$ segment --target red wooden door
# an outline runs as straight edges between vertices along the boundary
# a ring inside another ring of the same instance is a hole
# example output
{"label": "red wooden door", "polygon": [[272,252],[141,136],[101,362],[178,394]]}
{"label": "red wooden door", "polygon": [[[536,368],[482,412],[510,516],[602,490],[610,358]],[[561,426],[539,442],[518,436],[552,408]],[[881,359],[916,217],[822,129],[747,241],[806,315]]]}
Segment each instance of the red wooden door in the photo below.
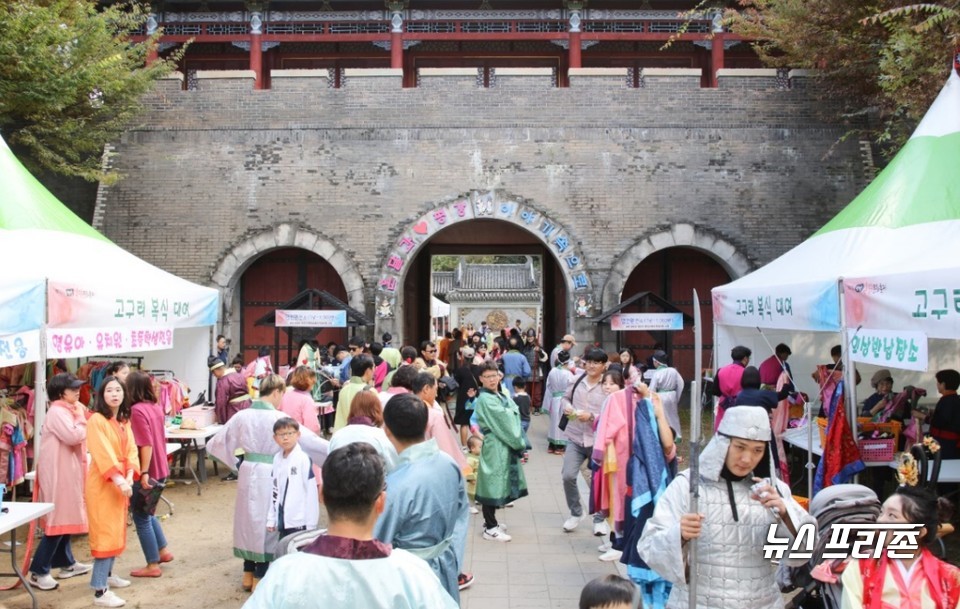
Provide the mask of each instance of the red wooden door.
{"label": "red wooden door", "polygon": [[[730,277],[720,264],[705,254],[689,248],[675,247],[657,252],[643,260],[633,271],[625,284],[621,299],[625,300],[642,291],[649,291],[662,297],[687,314],[693,314],[693,289],[697,290],[700,301],[703,324],[703,362],[705,367],[709,367],[713,348],[713,324],[710,292],[712,288],[730,282]],[[672,359],[671,363],[688,383],[694,378],[694,330],[690,327],[681,331],[667,332],[625,332],[620,342],[632,348],[637,359],[641,361],[650,356],[658,343],[664,347]]]}
{"label": "red wooden door", "polygon": [[[270,348],[275,368],[287,364],[288,334],[283,330],[279,331],[280,351],[275,353],[275,327],[254,325],[257,320],[276,309],[305,289],[313,288],[325,290],[346,303],[347,299],[345,287],[337,272],[327,261],[311,252],[295,248],[282,248],[269,253],[256,260],[245,272],[241,279],[241,351],[247,363],[256,357],[259,347],[266,346]],[[322,345],[333,340],[343,345],[347,337],[346,328],[330,328],[321,330],[315,337]],[[292,340],[290,346],[294,358],[297,354],[298,341]]]}

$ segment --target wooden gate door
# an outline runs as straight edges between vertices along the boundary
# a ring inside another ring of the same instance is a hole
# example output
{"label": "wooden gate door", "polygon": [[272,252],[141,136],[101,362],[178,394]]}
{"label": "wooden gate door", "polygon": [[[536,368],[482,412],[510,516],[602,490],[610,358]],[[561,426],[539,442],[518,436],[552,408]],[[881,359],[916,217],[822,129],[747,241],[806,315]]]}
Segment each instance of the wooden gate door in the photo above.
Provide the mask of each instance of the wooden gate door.
{"label": "wooden gate door", "polygon": [[[641,291],[650,291],[662,297],[687,314],[693,314],[692,289],[697,288],[703,318],[704,364],[709,366],[712,356],[713,326],[710,289],[729,282],[730,277],[720,264],[705,254],[689,248],[676,247],[659,251],[644,259],[632,272],[626,283],[622,294],[621,301],[626,299]],[[681,331],[667,332],[626,332],[621,342],[632,348],[639,362],[649,357],[658,343],[664,347],[672,359],[671,363],[688,383],[695,378],[694,363],[694,334],[691,327]]]}
{"label": "wooden gate door", "polygon": [[[253,325],[258,319],[276,309],[305,289],[312,288],[325,290],[343,301],[347,300],[346,290],[340,276],[327,261],[311,252],[296,248],[283,248],[271,252],[256,260],[245,272],[241,279],[241,351],[247,363],[256,357],[259,346],[270,347],[275,368],[290,362],[278,360],[278,356],[286,360],[287,346],[287,333],[280,331],[280,353],[273,353],[275,342],[275,331],[273,327]],[[333,340],[343,345],[347,337],[346,329],[331,328],[322,330],[316,337],[321,345]],[[298,344],[291,344],[295,358]]]}

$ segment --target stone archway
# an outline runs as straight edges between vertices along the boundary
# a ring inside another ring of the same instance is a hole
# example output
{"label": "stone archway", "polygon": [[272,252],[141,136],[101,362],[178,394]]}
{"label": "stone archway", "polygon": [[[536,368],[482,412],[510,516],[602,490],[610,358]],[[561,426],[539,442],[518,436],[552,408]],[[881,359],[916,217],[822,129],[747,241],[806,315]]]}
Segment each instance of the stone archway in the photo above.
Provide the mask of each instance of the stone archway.
{"label": "stone archway", "polygon": [[620,256],[612,267],[603,287],[601,300],[604,311],[620,303],[621,295],[627,280],[636,266],[653,253],[672,247],[686,247],[701,251],[718,262],[734,280],[754,270],[754,265],[740,250],[737,246],[708,230],[692,224],[678,223],[669,228],[646,235],[629,248]]}
{"label": "stone archway", "polygon": [[348,254],[324,236],[295,225],[281,223],[268,230],[245,237],[224,255],[211,277],[212,283],[221,290],[223,306],[222,326],[224,334],[235,336],[239,335],[239,296],[237,288],[242,275],[258,258],[271,251],[287,247],[299,248],[314,253],[328,262],[339,275],[346,291],[348,304],[357,310],[366,311],[363,281],[358,268]]}
{"label": "stone archway", "polygon": [[571,230],[539,208],[522,199],[501,191],[475,192],[438,204],[412,221],[399,227],[394,233],[394,238],[381,259],[375,292],[376,298],[377,336],[386,331],[403,341],[411,338],[403,336],[403,287],[415,259],[436,234],[459,223],[474,220],[492,220],[508,223],[532,235],[553,256],[560,271],[567,296],[564,332],[577,326],[576,320],[583,320],[595,313],[593,284],[586,260],[577,238]]}

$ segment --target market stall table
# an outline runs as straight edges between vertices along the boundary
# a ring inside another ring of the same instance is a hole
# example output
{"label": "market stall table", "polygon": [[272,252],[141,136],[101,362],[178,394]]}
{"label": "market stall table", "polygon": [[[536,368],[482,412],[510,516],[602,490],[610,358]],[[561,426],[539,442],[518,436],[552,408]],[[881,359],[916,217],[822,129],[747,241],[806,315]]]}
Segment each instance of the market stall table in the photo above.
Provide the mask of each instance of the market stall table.
{"label": "market stall table", "polygon": [[32,609],[37,609],[37,599],[28,581],[24,576],[17,563],[16,550],[17,546],[16,535],[16,528],[31,522],[42,516],[51,512],[55,508],[53,503],[10,502],[3,503],[3,511],[0,515],[0,535],[10,531],[10,550],[0,548],[0,552],[8,552],[11,556],[11,563],[15,573],[5,573],[1,575],[15,575],[20,581],[32,599]]}
{"label": "market stall table", "polygon": [[[166,427],[166,439],[180,444],[184,452],[181,458],[180,469],[187,468],[197,485],[198,495],[201,494],[201,485],[207,480],[206,465],[206,440],[216,434],[223,426],[219,424],[215,424],[199,429],[184,429],[176,427]],[[196,455],[196,466],[191,468],[189,462],[190,453]]]}
{"label": "market stall table", "polygon": [[[814,455],[822,456],[823,452],[818,429],[813,431],[812,438],[812,444],[809,443],[808,430],[806,426],[797,428],[789,429],[781,436],[784,442],[800,448],[805,451],[809,449]],[[890,461],[865,461],[864,464],[868,467],[881,467],[889,465]]]}

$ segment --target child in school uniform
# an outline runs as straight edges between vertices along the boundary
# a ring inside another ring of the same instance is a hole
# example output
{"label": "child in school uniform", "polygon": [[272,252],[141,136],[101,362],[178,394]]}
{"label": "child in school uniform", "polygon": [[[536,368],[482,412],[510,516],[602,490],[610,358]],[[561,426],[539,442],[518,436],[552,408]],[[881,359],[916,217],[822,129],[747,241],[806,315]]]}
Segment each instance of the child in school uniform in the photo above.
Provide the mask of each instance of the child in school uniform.
{"label": "child in school uniform", "polygon": [[300,436],[299,425],[293,418],[285,417],[278,420],[273,427],[274,439],[282,450],[273,456],[272,478],[273,482],[270,511],[268,512],[267,527],[269,531],[278,530],[280,539],[292,533],[316,528],[319,518],[319,502],[318,491],[311,460],[298,444]]}

